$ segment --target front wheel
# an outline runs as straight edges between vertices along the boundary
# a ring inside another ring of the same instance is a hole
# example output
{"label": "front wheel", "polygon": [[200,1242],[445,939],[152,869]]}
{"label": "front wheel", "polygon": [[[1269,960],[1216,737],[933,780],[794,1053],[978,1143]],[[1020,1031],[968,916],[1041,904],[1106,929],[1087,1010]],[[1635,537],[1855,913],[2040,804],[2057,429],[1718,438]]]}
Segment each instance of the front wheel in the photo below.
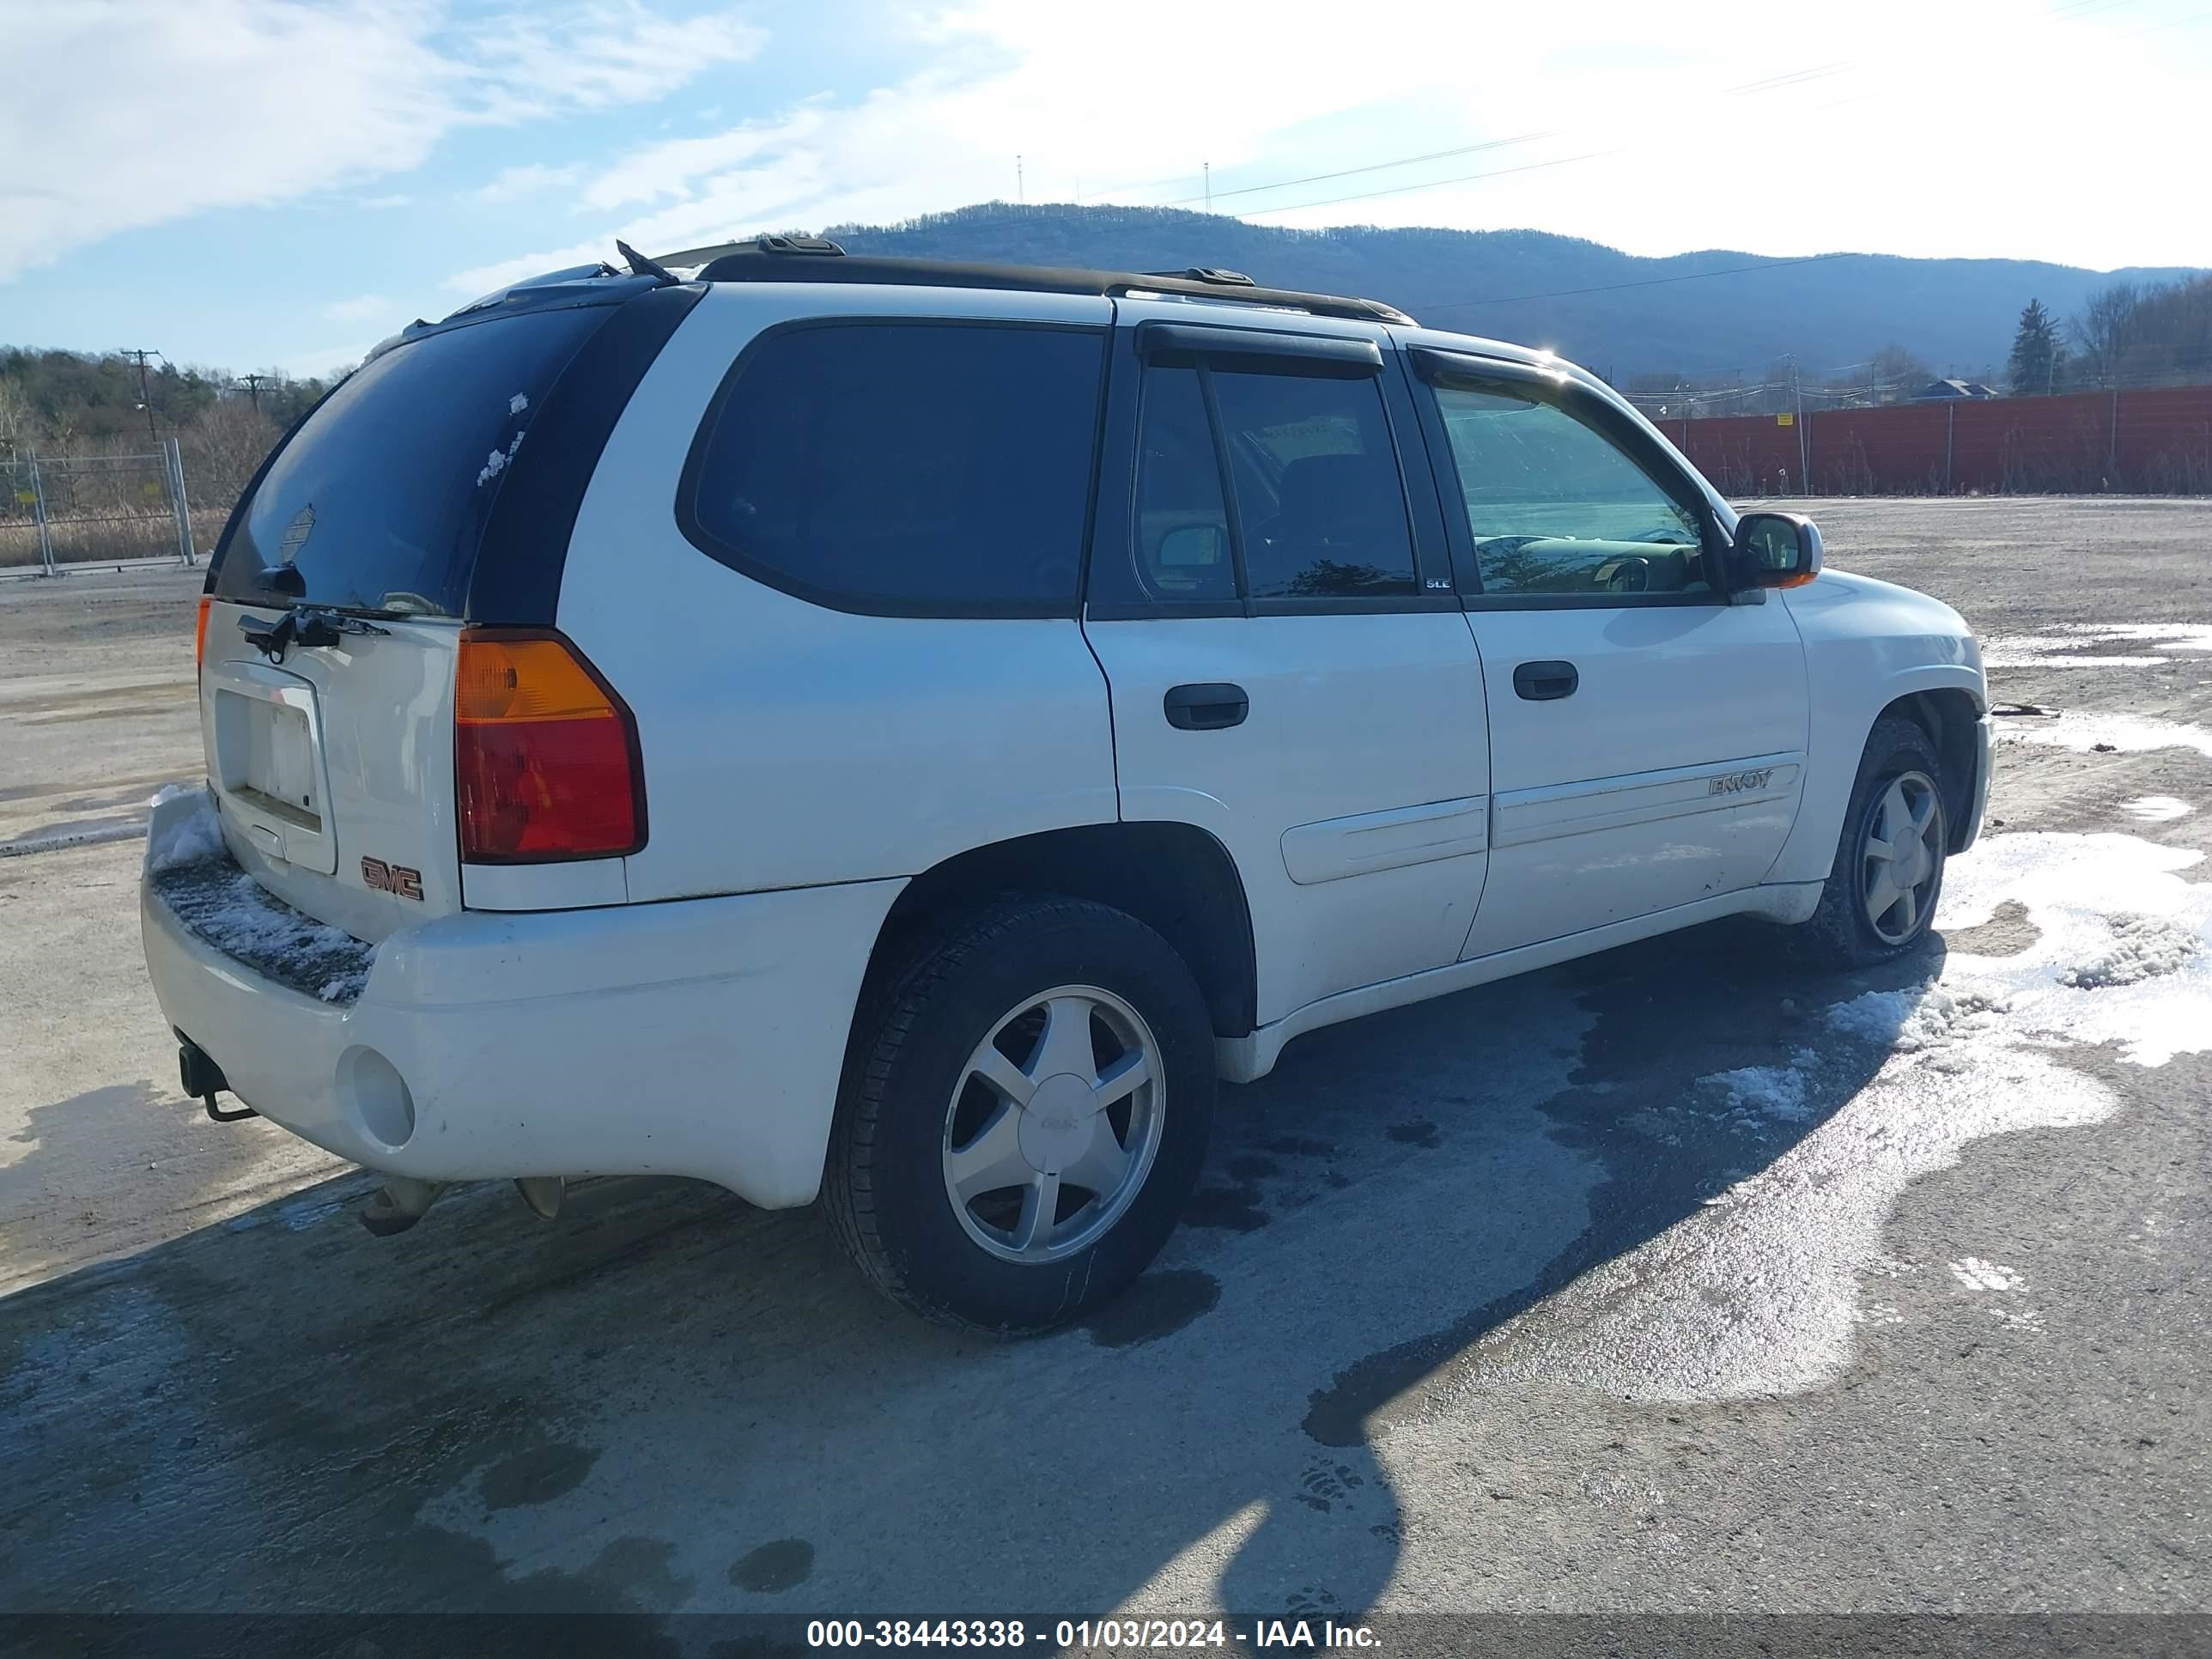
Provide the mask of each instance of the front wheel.
{"label": "front wheel", "polygon": [[1936,751],[1923,729],[1911,720],[1891,716],[1876,722],[1863,754],[1832,870],[1815,914],[1803,929],[1803,942],[1817,959],[1843,967],[1869,966],[1901,956],[1923,941],[1931,924],[1944,873],[1948,831]]}
{"label": "front wheel", "polygon": [[892,1299],[939,1322],[1005,1334],[1042,1330],[1069,1320],[1121,1290],[1153,1260],[1195,1186],[1208,1138],[1215,1089],[1211,1025],[1203,1000],[1182,959],[1153,931],[1124,913],[1085,901],[1039,896],[1001,901],[913,945],[870,988],[859,1012],[830,1153],[825,1197],[836,1231],[862,1271]]}

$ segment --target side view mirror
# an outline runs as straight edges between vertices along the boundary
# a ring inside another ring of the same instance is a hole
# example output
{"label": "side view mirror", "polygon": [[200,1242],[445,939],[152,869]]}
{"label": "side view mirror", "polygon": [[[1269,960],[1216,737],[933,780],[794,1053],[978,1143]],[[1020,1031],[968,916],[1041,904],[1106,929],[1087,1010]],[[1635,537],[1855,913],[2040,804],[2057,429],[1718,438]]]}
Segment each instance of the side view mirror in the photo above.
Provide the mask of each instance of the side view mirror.
{"label": "side view mirror", "polygon": [[1789,588],[1811,582],[1822,569],[1823,544],[1819,530],[1810,519],[1797,514],[1761,510],[1745,514],[1739,519],[1734,543],[1739,581],[1760,588]]}

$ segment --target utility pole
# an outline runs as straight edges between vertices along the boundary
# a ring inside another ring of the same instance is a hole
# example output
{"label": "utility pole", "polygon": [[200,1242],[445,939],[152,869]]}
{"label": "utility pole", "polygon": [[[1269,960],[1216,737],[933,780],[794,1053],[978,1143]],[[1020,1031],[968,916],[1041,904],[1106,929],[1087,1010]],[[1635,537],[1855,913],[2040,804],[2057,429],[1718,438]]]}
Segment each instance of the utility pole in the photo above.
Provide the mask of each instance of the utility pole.
{"label": "utility pole", "polygon": [[1204,198],[1206,211],[1210,214],[1212,210],[1210,173],[1210,161],[1202,161],[1202,174],[1204,185]]}
{"label": "utility pole", "polygon": [[258,413],[258,386],[265,376],[258,373],[249,373],[240,377],[247,386],[253,409]]}
{"label": "utility pole", "polygon": [[1017,158],[1018,204],[1025,203],[1025,185],[1024,177],[1023,155],[1018,152]]}
{"label": "utility pole", "polygon": [[133,356],[137,361],[142,398],[142,404],[146,415],[150,441],[159,448],[159,441],[148,377],[147,362],[148,358],[161,356],[161,352],[154,349],[125,349],[120,355]]}
{"label": "utility pole", "polygon": [[1801,493],[1810,495],[1811,492],[1808,434],[1806,428],[1802,392],[1802,373],[1800,365],[1793,354],[1789,356],[1791,377],[1790,386],[1793,402],[1793,422],[1799,439],[1801,460],[1800,477]]}

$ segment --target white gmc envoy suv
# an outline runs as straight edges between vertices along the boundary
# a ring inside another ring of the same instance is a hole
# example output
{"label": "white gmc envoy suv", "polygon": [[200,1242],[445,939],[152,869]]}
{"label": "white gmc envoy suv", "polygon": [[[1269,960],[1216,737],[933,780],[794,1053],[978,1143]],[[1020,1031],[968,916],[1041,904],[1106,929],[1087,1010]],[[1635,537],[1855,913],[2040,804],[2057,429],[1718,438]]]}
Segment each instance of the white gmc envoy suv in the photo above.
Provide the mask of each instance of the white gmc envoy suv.
{"label": "white gmc envoy suv", "polygon": [[1914,949],[1929,925],[1946,861],[1976,836],[1991,762],[1978,647],[1952,609],[1901,587],[1821,568],[1820,538],[1801,517],[1732,509],[1653,428],[1595,377],[1545,354],[1429,329],[1379,302],[1263,289],[1234,272],[1109,273],[857,258],[815,238],[761,242],[550,274],[394,336],[285,437],[231,515],[198,605],[205,786],[156,802],[141,899],[146,960],[191,1092],[220,1118],[258,1115],[389,1178],[362,1216],[379,1232],[410,1225],[447,1182],[512,1177],[542,1214],[577,1176],[641,1172],[705,1178],[766,1207],[824,1201],[854,1258],[883,1291],[930,1317],[999,1333],[1049,1328],[1126,1286],[1158,1252],[1198,1181],[1218,1080],[1260,1079],[1298,1033],[1734,913],[1793,923],[1830,959],[1860,964]]}

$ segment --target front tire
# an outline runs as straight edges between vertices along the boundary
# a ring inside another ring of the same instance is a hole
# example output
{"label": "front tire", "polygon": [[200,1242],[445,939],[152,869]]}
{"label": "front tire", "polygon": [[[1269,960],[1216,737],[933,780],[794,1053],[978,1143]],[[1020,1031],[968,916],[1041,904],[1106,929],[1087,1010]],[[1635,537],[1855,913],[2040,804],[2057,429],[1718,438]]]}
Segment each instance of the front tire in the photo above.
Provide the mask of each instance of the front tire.
{"label": "front tire", "polygon": [[1802,942],[1816,961],[1839,968],[1864,967],[1898,958],[1921,945],[1930,927],[1944,875],[1948,831],[1936,750],[1922,726],[1909,719],[1890,715],[1877,721],[1867,743],[1841,832],[1836,859],[1814,915],[1802,928]]}
{"label": "front tire", "polygon": [[1112,1297],[1141,1273],[1164,1243],[1196,1184],[1209,1133],[1216,1086],[1211,1025],[1204,1000],[1184,962],[1155,932],[1126,914],[1089,901],[1043,896],[1004,899],[912,943],[872,980],[859,1008],[825,1172],[825,1206],[842,1244],[874,1285],[894,1301],[941,1323],[1003,1335],[1046,1330]]}

